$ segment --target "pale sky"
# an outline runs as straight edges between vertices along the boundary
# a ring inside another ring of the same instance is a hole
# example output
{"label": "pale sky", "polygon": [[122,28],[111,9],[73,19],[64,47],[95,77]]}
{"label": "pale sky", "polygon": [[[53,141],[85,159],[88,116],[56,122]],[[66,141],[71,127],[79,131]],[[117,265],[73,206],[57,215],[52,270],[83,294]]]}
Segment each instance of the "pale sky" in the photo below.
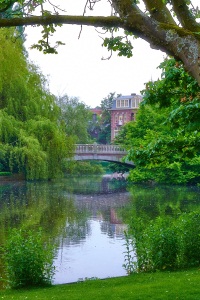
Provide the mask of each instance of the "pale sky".
{"label": "pale sky", "polygon": [[[67,45],[58,47],[58,54],[49,54],[45,55],[37,50],[29,50],[31,44],[36,43],[40,36],[39,34],[40,30],[38,27],[29,27],[26,29],[27,39],[26,46],[28,50],[30,60],[40,67],[43,74],[48,78],[50,91],[54,94],[60,96],[67,94],[71,97],[77,97],[91,107],[99,106],[102,99],[106,97],[109,93],[114,92],[126,95],[133,93],[139,94],[144,87],[144,83],[152,79],[157,80],[160,75],[160,70],[156,69],[166,56],[165,53],[150,48],[149,44],[139,38],[133,42],[134,49],[132,58],[119,57],[114,53],[110,60],[102,60],[102,57],[109,57],[109,52],[102,46],[102,40],[98,33],[94,28],[84,26],[79,40],[78,37],[80,30],[80,26],[70,25],[64,25],[60,29],[59,27],[55,36],[55,40],[60,40]],[[82,14],[85,0],[67,0],[67,2],[56,0],[63,8],[63,2],[66,4],[67,14]],[[103,0],[97,4],[94,14],[101,15],[105,14],[109,15],[109,11],[110,7],[107,0]]]}

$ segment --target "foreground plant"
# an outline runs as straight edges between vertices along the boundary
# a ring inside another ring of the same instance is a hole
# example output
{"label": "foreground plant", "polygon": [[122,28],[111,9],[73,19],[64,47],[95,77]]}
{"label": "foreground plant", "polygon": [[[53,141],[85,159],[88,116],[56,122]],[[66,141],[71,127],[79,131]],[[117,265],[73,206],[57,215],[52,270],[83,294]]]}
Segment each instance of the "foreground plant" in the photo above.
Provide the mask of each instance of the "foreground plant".
{"label": "foreground plant", "polygon": [[160,270],[175,270],[196,267],[198,267],[200,263],[200,212],[198,211],[187,213],[182,213],[175,218],[168,216],[160,216],[155,219],[148,222],[146,219],[142,224],[142,219],[134,220],[134,224],[131,224],[135,242],[135,247],[137,258],[137,263],[135,271],[142,272],[146,272]]}
{"label": "foreground plant", "polygon": [[53,264],[54,251],[52,246],[43,242],[41,229],[37,232],[29,230],[28,232],[21,230],[13,229],[11,232],[9,237],[3,250],[4,254],[3,255],[5,261],[6,269],[6,273],[8,278],[9,284],[11,288],[15,288],[33,286],[37,286],[50,285],[55,271]]}

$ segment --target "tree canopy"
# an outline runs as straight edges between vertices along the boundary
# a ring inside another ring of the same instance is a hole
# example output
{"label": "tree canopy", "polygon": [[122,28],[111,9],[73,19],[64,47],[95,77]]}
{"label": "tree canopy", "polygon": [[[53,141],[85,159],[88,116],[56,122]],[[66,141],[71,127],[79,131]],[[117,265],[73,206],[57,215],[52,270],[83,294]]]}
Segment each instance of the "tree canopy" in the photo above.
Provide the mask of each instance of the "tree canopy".
{"label": "tree canopy", "polygon": [[[0,11],[1,15],[0,22],[0,27],[22,26],[33,25],[43,25],[42,37],[34,47],[46,53],[56,53],[55,47],[50,45],[49,38],[55,31],[57,26],[61,26],[61,24],[67,24],[84,25],[98,27],[102,27],[106,32],[110,33],[110,37],[106,37],[103,44],[111,51],[119,51],[119,55],[124,55],[128,57],[132,56],[132,47],[131,40],[133,36],[142,38],[149,43],[152,48],[161,50],[172,56],[176,59],[182,61],[186,71],[195,78],[200,86],[200,25],[198,19],[200,15],[198,7],[193,7],[194,0],[113,0],[109,0],[112,13],[108,16],[96,16],[92,15],[93,8],[98,2],[104,0],[85,0],[85,5],[82,15],[68,15],[62,8],[57,6],[55,1],[43,0],[2,0],[0,4]],[[124,30],[124,34],[117,32],[120,28]],[[91,16],[86,15],[87,10],[90,10]],[[10,18],[11,13],[10,9],[12,6],[12,18]],[[58,41],[56,47],[63,42]]]}
{"label": "tree canopy", "polygon": [[162,76],[161,80],[147,83],[146,90],[143,91],[144,99],[138,112],[136,122],[127,123],[122,130],[117,138],[119,143],[126,147],[129,152],[127,159],[135,163],[136,168],[131,171],[130,179],[135,182],[152,181],[163,183],[175,183],[177,184],[188,183],[192,184],[199,183],[200,178],[199,174],[200,164],[200,135],[199,131],[200,123],[200,116],[199,87],[196,81],[184,71],[184,67],[173,59],[163,61],[160,67],[162,70]]}
{"label": "tree canopy", "polygon": [[87,131],[89,123],[90,122],[92,118],[92,114],[89,107],[83,102],[82,102],[76,97],[69,97],[69,96],[65,94],[57,99],[57,103],[61,110],[61,114],[60,118],[61,124],[62,124],[67,136],[69,136],[73,137],[74,141],[77,143],[89,143],[91,139],[90,138],[88,131]]}
{"label": "tree canopy", "polygon": [[73,146],[71,137],[67,138],[62,126],[58,123],[59,115],[59,109],[55,101],[55,97],[49,92],[46,80],[37,67],[29,62],[23,48],[22,39],[17,39],[14,43],[13,41],[18,33],[12,29],[2,29],[0,32],[0,59],[1,63],[0,78],[0,171],[9,171],[15,173],[23,173],[27,179],[41,179],[52,178],[61,173],[62,160],[73,153]]}
{"label": "tree canopy", "polygon": [[102,110],[101,121],[100,131],[99,133],[98,142],[105,144],[110,143],[111,141],[111,116],[110,109],[112,108],[113,100],[115,97],[115,93],[111,93],[108,95],[102,100],[100,105]]}

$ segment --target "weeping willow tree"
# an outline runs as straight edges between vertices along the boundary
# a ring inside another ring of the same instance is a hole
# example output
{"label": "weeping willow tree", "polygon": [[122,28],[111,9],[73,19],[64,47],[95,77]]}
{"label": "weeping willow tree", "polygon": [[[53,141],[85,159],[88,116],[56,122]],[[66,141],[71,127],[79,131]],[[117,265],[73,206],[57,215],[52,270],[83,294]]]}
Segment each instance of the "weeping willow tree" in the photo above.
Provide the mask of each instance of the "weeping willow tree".
{"label": "weeping willow tree", "polygon": [[14,173],[23,173],[27,179],[44,179],[56,177],[61,173],[61,167],[63,159],[70,156],[73,151],[73,140],[65,135],[64,131],[58,121],[60,112],[58,107],[55,102],[55,97],[50,94],[46,80],[37,67],[28,61],[27,53],[24,50],[22,40],[17,37],[16,30],[10,29],[5,29],[0,31],[0,61],[1,65],[0,72],[0,171],[10,171]]}

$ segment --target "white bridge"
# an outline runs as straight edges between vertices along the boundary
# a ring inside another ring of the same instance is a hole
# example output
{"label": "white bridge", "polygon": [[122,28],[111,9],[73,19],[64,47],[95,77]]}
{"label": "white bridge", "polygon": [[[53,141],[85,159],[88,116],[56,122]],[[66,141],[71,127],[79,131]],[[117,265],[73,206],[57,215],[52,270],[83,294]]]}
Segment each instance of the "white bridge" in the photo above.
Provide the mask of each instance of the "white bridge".
{"label": "white bridge", "polygon": [[77,160],[98,160],[103,161],[118,162],[130,165],[134,165],[133,164],[132,162],[122,161],[122,158],[126,156],[127,152],[119,146],[117,145],[113,145],[93,144],[77,144],[76,146],[74,159]]}

